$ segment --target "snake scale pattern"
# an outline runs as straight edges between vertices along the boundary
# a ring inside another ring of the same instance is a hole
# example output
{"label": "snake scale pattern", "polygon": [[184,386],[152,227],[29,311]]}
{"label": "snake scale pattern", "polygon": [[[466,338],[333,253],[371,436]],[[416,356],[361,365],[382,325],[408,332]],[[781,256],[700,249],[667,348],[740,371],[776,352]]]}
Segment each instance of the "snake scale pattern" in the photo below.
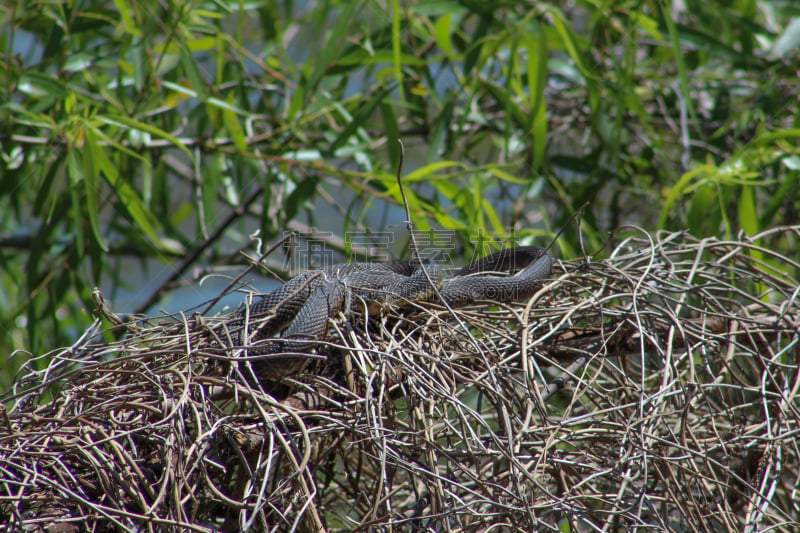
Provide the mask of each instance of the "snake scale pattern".
{"label": "snake scale pattern", "polygon": [[[444,302],[451,307],[460,307],[478,301],[509,302],[527,299],[537,291],[552,271],[553,259],[546,249],[533,246],[522,246],[502,250],[468,265],[448,276],[442,266],[432,260],[379,263],[345,263],[305,272],[293,278],[272,292],[249,304],[245,303],[235,312],[234,319],[227,324],[226,343],[229,347],[246,348],[249,355],[268,356],[257,364],[259,375],[268,374],[268,379],[276,380],[296,372],[305,364],[304,354],[308,354],[315,344],[324,339],[328,331],[330,320],[346,307],[366,306],[371,313],[379,312],[381,308],[408,305],[412,302]],[[519,271],[513,275],[496,275],[512,271]]]}

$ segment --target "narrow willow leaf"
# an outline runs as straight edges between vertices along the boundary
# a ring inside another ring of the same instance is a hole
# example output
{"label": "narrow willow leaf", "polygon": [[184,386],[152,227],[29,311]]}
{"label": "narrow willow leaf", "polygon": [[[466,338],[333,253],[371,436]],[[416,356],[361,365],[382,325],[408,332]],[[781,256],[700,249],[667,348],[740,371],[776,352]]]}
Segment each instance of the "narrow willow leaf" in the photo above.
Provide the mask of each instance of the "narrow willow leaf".
{"label": "narrow willow leaf", "polygon": [[437,43],[439,47],[446,56],[451,57],[453,54],[453,49],[451,35],[452,28],[451,30],[453,14],[451,13],[445,13],[437,19],[437,20],[434,24],[434,32]]}
{"label": "narrow willow leaf", "polygon": [[[492,231],[489,233],[502,233],[504,230],[504,226],[492,202],[482,197],[481,202],[482,210],[489,221],[491,225]],[[482,230],[486,231],[485,226]]]}
{"label": "narrow willow leaf", "polygon": [[694,179],[698,176],[708,172],[714,172],[715,169],[706,165],[701,165],[693,170],[684,174],[670,190],[664,202],[658,224],[658,229],[666,229],[666,224],[671,213],[672,207],[679,197],[683,194],[684,190],[689,184]]}
{"label": "narrow willow leaf", "polygon": [[376,108],[391,91],[393,87],[385,87],[374,96],[367,102],[362,104],[358,112],[347,124],[340,134],[334,141],[326,153],[332,156],[336,150],[345,144],[356,131],[366,123]]}
{"label": "narrow willow leaf", "polygon": [[644,14],[640,10],[629,14],[632,23],[642,30],[652,38],[659,41],[664,41],[665,38],[659,29],[659,23],[654,19]]}
{"label": "narrow willow leaf", "polygon": [[138,129],[164,139],[168,141],[185,152],[191,158],[193,158],[192,154],[184,144],[180,140],[168,133],[150,124],[146,123],[121,115],[102,115],[95,118],[108,124]]}
{"label": "narrow willow leaf", "polygon": [[439,158],[446,152],[450,134],[455,106],[456,100],[456,93],[453,91],[448,91],[442,110],[433,122],[433,127],[429,137],[430,141],[428,145],[427,161],[432,161]]}
{"label": "narrow willow leaf", "polygon": [[193,89],[201,100],[205,101],[209,97],[206,87],[206,81],[194,56],[188,45],[185,41],[180,41],[180,52],[181,64],[186,75]]}
{"label": "narrow willow leaf", "polygon": [[380,107],[384,131],[387,141],[387,150],[389,154],[391,169],[396,172],[399,166],[401,157],[400,132],[393,103],[389,98],[385,98],[380,104]]}
{"label": "narrow willow leaf", "polygon": [[438,171],[447,168],[464,168],[464,164],[454,161],[449,161],[445,160],[432,163],[421,167],[403,177],[403,182],[407,182],[410,183],[418,181],[427,181],[438,178],[435,175]]}
{"label": "narrow willow leaf", "polygon": [[773,218],[777,215],[787,200],[794,199],[800,186],[800,171],[793,170],[786,173],[785,178],[778,185],[778,189],[771,197],[768,205],[763,209],[763,213],[760,222],[760,227],[766,227],[774,224]]}
{"label": "narrow willow leaf", "polygon": [[203,210],[203,214],[202,221],[204,234],[208,235],[209,229],[217,226],[217,222],[216,216],[217,212],[218,186],[223,176],[226,158],[222,153],[212,155],[210,163],[205,166],[199,176],[201,199],[200,206]]}
{"label": "narrow willow leaf", "polygon": [[491,174],[502,180],[509,182],[523,185],[528,183],[528,180],[523,179],[515,176],[496,166],[492,165],[485,169]]}
{"label": "narrow willow leaf", "polygon": [[301,81],[292,95],[290,99],[287,111],[287,119],[291,124],[296,118],[298,113],[303,107],[305,99],[305,90],[304,88],[305,84],[301,78]]}
{"label": "narrow willow leaf", "polygon": [[47,166],[42,167],[44,177],[38,187],[34,203],[33,212],[36,216],[44,216],[43,209],[45,202],[49,199],[54,203],[58,195],[54,194],[51,196],[52,187],[56,176],[63,167],[65,154],[62,152],[52,161],[48,162]]}
{"label": "narrow willow leaf", "polygon": [[514,124],[519,128],[526,131],[530,131],[531,125],[531,117],[518,106],[509,95],[507,91],[487,81],[482,85],[508,113],[513,120]]}
{"label": "narrow willow leaf", "polygon": [[493,20],[493,16],[489,15],[479,17],[478,27],[469,40],[471,44],[466,53],[463,65],[463,73],[466,75],[472,75],[472,71],[476,66],[480,57],[485,38]]}
{"label": "narrow willow leaf", "polygon": [[326,71],[337,58],[342,49],[342,43],[346,43],[350,25],[355,18],[355,11],[359,4],[358,2],[346,2],[338,6],[341,12],[337,13],[335,25],[328,37],[317,59],[307,85],[306,89],[311,91],[315,90],[323,77]]}
{"label": "narrow willow leaf", "polygon": [[405,108],[406,104],[405,89],[403,77],[402,62],[401,29],[401,17],[400,4],[399,0],[392,0],[392,41],[393,63],[395,80],[398,85],[401,105]]}
{"label": "narrow willow leaf", "polygon": [[27,71],[22,74],[19,82],[20,88],[23,90],[26,84],[36,88],[44,93],[57,98],[64,99],[70,94],[69,87],[51,75],[44,74],[39,72],[31,71]]}
{"label": "narrow willow leaf", "polygon": [[433,215],[438,224],[442,226],[445,229],[457,231],[462,231],[471,228],[461,220],[453,217],[444,212],[438,211]]}
{"label": "narrow willow leaf", "polygon": [[214,97],[210,97],[205,100],[204,104],[214,107],[233,113],[240,116],[249,117],[253,114],[233,104],[235,101],[235,96],[231,94],[230,103]]}
{"label": "narrow willow leaf", "polygon": [[530,97],[530,105],[532,120],[532,124],[530,132],[533,142],[533,159],[531,173],[537,175],[544,160],[547,138],[546,104],[545,89],[548,73],[548,51],[544,35],[540,32],[538,38],[530,35],[527,40],[528,56],[528,86]]}
{"label": "narrow willow leaf", "polygon": [[70,186],[69,190],[70,194],[71,206],[70,212],[73,220],[73,228],[75,240],[79,257],[83,257],[85,253],[85,242],[83,232],[83,222],[82,218],[83,208],[83,201],[78,193],[81,183],[84,181],[83,170],[79,157],[78,149],[73,149],[68,151],[67,160],[67,170],[70,182]]}
{"label": "narrow willow leaf", "polygon": [[795,54],[800,46],[800,18],[794,18],[788,25],[777,39],[773,43],[768,53],[768,59],[773,60],[779,60],[784,58],[790,54]]}
{"label": "narrow willow leaf", "polygon": [[701,235],[708,233],[709,229],[714,230],[708,225],[712,218],[709,210],[714,209],[716,205],[715,201],[716,191],[717,187],[713,184],[707,183],[698,187],[693,196],[689,205],[689,211],[687,220],[688,224],[688,230],[695,235]]}
{"label": "narrow willow leaf", "polygon": [[97,138],[93,133],[90,127],[85,130],[85,144],[80,150],[82,157],[86,195],[86,210],[94,238],[100,250],[104,252],[108,252],[108,246],[100,228],[99,217],[99,207],[97,197],[99,182],[98,178],[100,170],[95,163],[97,160],[96,152],[102,149],[97,142]]}
{"label": "narrow willow leaf", "polygon": [[123,24],[122,27],[125,31],[137,37],[141,37],[141,32],[135,22],[130,9],[132,3],[122,0],[114,0],[114,4],[118,11]]}
{"label": "narrow willow leaf", "polygon": [[[665,13],[663,17],[668,29],[670,37],[673,54],[678,70],[680,86],[680,97],[684,103],[689,114],[694,124],[699,124],[694,105],[694,99],[690,93],[688,76],[681,46],[680,35],[670,13]],[[661,10],[667,10],[663,6]]]}
{"label": "narrow willow leaf", "polygon": [[[244,153],[248,151],[248,144],[246,140],[244,131],[235,113],[228,109],[223,109],[222,114],[224,124],[234,143],[239,152]],[[234,95],[231,95],[230,99],[234,99]]]}
{"label": "narrow willow leaf", "polygon": [[[335,66],[331,66],[328,72],[332,74],[338,74],[352,70],[352,67],[360,67],[366,65],[371,65],[392,64],[396,58],[395,54],[391,51],[386,50],[370,53],[362,49],[356,49],[336,60]],[[427,61],[412,55],[404,53],[400,55],[400,61],[401,65],[420,66],[426,65]]]}
{"label": "narrow willow leaf", "polygon": [[120,177],[118,170],[107,156],[102,146],[98,146],[94,154],[96,159],[95,163],[103,174],[122,204],[142,231],[158,249],[166,251],[176,251],[167,246],[159,237],[157,232],[161,229],[158,219],[146,206],[132,186]]}
{"label": "narrow willow leaf", "polygon": [[578,40],[569,24],[565,19],[561,11],[556,8],[549,8],[548,11],[552,16],[554,27],[557,33],[561,38],[562,43],[567,53],[588,83],[591,79],[597,79],[597,75],[587,66],[583,58],[582,52],[578,43]]}
{"label": "narrow willow leaf", "polygon": [[759,231],[759,226],[754,191],[754,186],[742,186],[738,201],[738,215],[740,227],[750,236],[756,235]]}
{"label": "narrow willow leaf", "polygon": [[301,207],[315,195],[319,179],[315,176],[310,176],[303,180],[289,195],[284,203],[284,221],[288,222],[294,220]]}

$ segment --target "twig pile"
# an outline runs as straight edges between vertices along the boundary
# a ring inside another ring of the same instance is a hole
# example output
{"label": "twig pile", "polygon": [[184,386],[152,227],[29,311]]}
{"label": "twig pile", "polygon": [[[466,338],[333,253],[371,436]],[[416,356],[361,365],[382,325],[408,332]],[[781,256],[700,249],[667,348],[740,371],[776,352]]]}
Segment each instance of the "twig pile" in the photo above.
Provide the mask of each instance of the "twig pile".
{"label": "twig pile", "polygon": [[[278,392],[266,393],[246,378],[249,365],[240,350],[220,349],[215,339],[225,325],[223,317],[142,320],[113,344],[97,343],[100,322],[71,348],[55,352],[45,370],[27,369],[4,399],[9,410],[0,417],[0,521],[13,531],[75,530],[310,531],[321,530],[544,531],[620,530],[644,527],[674,531],[794,531],[800,519],[799,466],[800,264],[747,240],[694,239],[683,234],[637,235],[617,243],[606,260],[562,262],[552,280],[531,301],[498,308],[483,304],[454,312],[432,305],[367,319],[355,311],[335,322],[331,337],[307,370]],[[788,249],[799,249],[800,227],[773,230],[760,239],[785,239]]]}

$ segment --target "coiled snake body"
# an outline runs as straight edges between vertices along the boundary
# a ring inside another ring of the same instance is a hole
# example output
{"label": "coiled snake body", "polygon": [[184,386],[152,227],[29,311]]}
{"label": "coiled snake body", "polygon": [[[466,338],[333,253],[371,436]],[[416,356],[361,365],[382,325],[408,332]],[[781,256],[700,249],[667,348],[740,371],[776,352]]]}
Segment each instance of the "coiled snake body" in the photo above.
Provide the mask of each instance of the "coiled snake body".
{"label": "coiled snake body", "polygon": [[[276,356],[258,364],[258,374],[269,373],[268,379],[276,380],[296,372],[304,365],[303,355],[326,336],[329,325],[328,321],[339,313],[347,302],[354,307],[363,301],[372,313],[386,306],[401,306],[410,302],[443,302],[453,308],[479,301],[508,302],[526,299],[535,293],[551,273],[553,258],[545,249],[532,246],[522,246],[502,250],[473,263],[447,277],[442,266],[432,261],[402,261],[386,263],[347,263],[305,272],[291,279],[273,292],[263,296],[256,302],[241,307],[227,326],[227,344],[232,347],[246,347],[249,354]],[[488,273],[518,271],[515,275],[497,276]]]}

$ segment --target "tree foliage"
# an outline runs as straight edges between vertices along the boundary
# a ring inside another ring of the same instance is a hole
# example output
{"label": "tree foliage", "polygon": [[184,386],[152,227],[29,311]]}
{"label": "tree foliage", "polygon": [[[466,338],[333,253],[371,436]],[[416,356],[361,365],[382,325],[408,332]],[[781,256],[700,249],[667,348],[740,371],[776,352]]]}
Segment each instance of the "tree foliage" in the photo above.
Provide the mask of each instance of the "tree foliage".
{"label": "tree foliage", "polygon": [[[230,264],[256,227],[272,243],[287,229],[332,228],[336,234],[402,221],[395,175],[404,145],[407,191],[415,224],[421,230],[454,230],[460,248],[469,248],[475,235],[543,237],[567,227],[557,245],[570,257],[598,249],[607,231],[629,222],[651,229],[687,229],[697,236],[757,232],[768,226],[798,223],[799,116],[798,95],[800,25],[796,3],[761,0],[562,2],[447,0],[428,2],[178,2],[80,1],[43,3],[20,1],[0,7],[0,129],[2,172],[0,179],[0,263],[4,289],[0,298],[0,348],[6,355],[19,348],[35,353],[73,341],[91,320],[94,286],[104,287],[111,298],[129,283],[125,269],[169,270],[168,283],[138,293],[134,311],[155,311],[162,295],[177,284],[196,282],[189,267]],[[330,237],[329,244],[348,251],[347,244]],[[569,218],[581,211],[580,227]]]}

